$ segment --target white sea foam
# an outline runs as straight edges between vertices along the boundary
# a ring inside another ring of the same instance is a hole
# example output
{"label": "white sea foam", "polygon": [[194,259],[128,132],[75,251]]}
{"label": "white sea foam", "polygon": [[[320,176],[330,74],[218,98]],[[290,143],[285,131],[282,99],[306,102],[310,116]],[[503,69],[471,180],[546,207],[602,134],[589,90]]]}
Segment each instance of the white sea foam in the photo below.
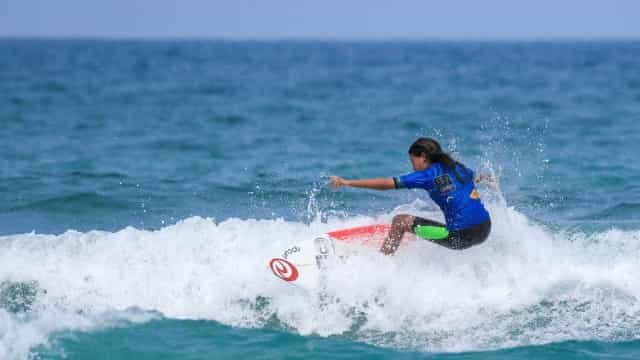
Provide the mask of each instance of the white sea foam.
{"label": "white sea foam", "polygon": [[[325,223],[317,221],[307,224],[277,220],[252,220],[230,219],[220,222],[195,216],[154,232],[127,228],[114,233],[98,231],[83,233],[72,231],[59,235],[24,234],[0,237],[0,282],[37,282],[41,291],[27,313],[13,313],[0,309],[0,358],[26,358],[32,346],[45,343],[54,331],[95,329],[121,320],[144,321],[139,311],[157,312],[166,317],[180,319],[208,319],[234,326],[260,327],[276,317],[283,326],[301,334],[344,335],[353,339],[386,346],[431,351],[477,350],[576,339],[628,339],[640,337],[640,232],[613,230],[588,235],[553,232],[529,221],[525,216],[503,205],[490,206],[494,225],[490,238],[483,244],[465,251],[452,251],[427,242],[411,242],[394,257],[386,257],[374,251],[365,251],[330,269],[322,294],[304,292],[274,277],[267,267],[268,260],[295,242],[331,230],[376,222],[388,222],[393,214],[384,214],[379,217],[331,218]],[[396,210],[420,212],[420,202]],[[422,213],[433,218],[440,214]]]}

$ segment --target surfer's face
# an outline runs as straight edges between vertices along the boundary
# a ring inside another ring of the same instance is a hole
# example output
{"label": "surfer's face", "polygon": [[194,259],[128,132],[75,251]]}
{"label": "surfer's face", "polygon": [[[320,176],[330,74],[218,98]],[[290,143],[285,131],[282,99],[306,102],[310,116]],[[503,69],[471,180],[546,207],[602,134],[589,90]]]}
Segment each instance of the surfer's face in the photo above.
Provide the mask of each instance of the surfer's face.
{"label": "surfer's face", "polygon": [[417,156],[409,153],[409,157],[414,171],[421,171],[426,169],[432,164],[424,153]]}

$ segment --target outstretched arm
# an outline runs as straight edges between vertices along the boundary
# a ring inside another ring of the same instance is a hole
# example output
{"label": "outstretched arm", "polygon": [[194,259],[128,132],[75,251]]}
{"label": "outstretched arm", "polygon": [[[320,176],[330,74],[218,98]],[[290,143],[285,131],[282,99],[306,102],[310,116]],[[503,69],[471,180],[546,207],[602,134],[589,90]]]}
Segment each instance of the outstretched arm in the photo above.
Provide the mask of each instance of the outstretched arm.
{"label": "outstretched arm", "polygon": [[330,183],[333,188],[337,189],[341,187],[352,187],[365,188],[379,190],[387,190],[395,188],[395,184],[393,178],[377,178],[369,179],[349,180],[336,176],[332,176],[330,179]]}

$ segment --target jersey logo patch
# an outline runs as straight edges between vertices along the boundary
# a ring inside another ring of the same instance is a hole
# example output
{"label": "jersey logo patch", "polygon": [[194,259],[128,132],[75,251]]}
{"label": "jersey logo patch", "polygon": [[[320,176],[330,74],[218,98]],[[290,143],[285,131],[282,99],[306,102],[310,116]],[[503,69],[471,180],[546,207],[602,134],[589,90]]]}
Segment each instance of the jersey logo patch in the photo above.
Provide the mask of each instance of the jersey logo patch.
{"label": "jersey logo patch", "polygon": [[448,174],[444,174],[439,176],[434,179],[434,183],[439,192],[444,193],[454,190],[455,190],[455,186],[452,182],[451,179]]}
{"label": "jersey logo patch", "polygon": [[470,198],[474,200],[478,200],[480,199],[480,195],[478,191],[475,189],[473,189],[469,196]]}

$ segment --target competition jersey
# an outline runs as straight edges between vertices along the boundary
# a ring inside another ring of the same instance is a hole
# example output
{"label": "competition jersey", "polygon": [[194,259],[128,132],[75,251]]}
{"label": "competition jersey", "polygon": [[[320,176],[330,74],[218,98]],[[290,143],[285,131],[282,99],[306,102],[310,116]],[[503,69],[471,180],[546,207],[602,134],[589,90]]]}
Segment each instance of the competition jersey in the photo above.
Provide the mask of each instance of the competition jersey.
{"label": "competition jersey", "polygon": [[474,172],[470,169],[457,165],[457,172],[464,183],[459,182],[452,170],[445,168],[439,163],[434,163],[427,169],[411,173],[394,179],[398,188],[418,188],[427,190],[431,198],[440,208],[444,213],[448,230],[461,230],[490,220],[489,214],[482,203],[474,184]]}

